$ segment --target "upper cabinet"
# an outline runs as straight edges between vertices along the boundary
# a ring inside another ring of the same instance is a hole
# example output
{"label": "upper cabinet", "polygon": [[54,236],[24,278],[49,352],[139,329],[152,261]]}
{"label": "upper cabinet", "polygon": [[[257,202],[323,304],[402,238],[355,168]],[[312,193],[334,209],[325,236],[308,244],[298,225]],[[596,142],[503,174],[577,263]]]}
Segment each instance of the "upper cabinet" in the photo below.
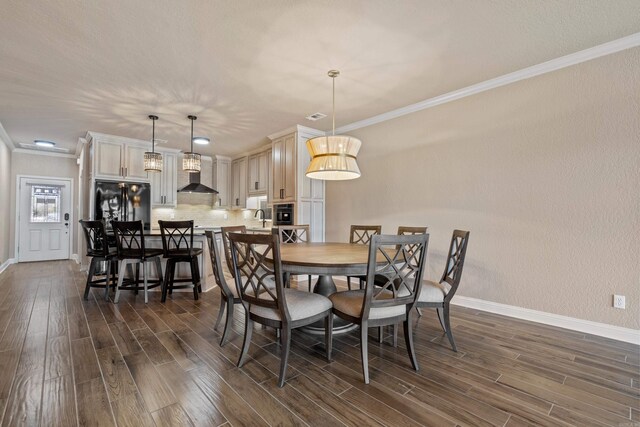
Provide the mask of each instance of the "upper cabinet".
{"label": "upper cabinet", "polygon": [[123,141],[113,140],[116,138],[107,138],[100,135],[95,135],[91,141],[91,146],[93,162],[92,175],[94,179],[120,179],[138,181],[148,181],[147,173],[144,170],[144,152],[149,149],[144,146],[136,145]]}
{"label": "upper cabinet", "polygon": [[267,177],[268,181],[267,186],[267,204],[271,204],[273,200],[273,161],[272,148],[266,151],[267,171]]}
{"label": "upper cabinet", "polygon": [[294,223],[299,224],[310,224],[311,241],[318,242],[324,241],[325,227],[324,207],[325,187],[325,181],[306,178],[306,171],[311,159],[306,146],[306,140],[325,134],[321,131],[297,125],[295,128],[269,136],[273,143],[273,182],[272,189],[273,193],[270,199],[274,204],[283,203],[294,203]]}
{"label": "upper cabinet", "polygon": [[216,200],[214,204],[214,208],[223,209],[228,209],[232,207],[231,198],[232,194],[231,185],[231,159],[223,156],[214,156],[213,163],[213,188],[217,190],[218,192]]}
{"label": "upper cabinet", "polygon": [[261,152],[248,156],[248,192],[249,196],[260,196],[267,195],[269,184],[269,176],[270,162],[267,158],[271,155],[271,150]]}
{"label": "upper cabinet", "polygon": [[286,131],[269,137],[273,142],[273,151],[272,155],[273,167],[273,183],[272,187],[273,195],[272,199],[273,203],[294,202],[301,199],[324,199],[324,181],[307,178],[305,174],[310,161],[310,156],[306,147],[306,141],[311,138],[322,135],[321,131],[301,126],[297,126],[288,133]]}
{"label": "upper cabinet", "polygon": [[247,157],[242,157],[232,161],[231,166],[231,171],[232,181],[231,186],[232,190],[231,205],[235,208],[246,208],[247,190]]}
{"label": "upper cabinet", "polygon": [[294,201],[296,196],[296,141],[296,132],[278,138],[273,141],[273,150],[272,154],[273,164],[273,203]]}
{"label": "upper cabinet", "polygon": [[177,204],[177,154],[174,153],[162,152],[163,158],[163,168],[161,172],[149,172],[148,174],[151,186],[151,195],[152,207],[175,207]]}

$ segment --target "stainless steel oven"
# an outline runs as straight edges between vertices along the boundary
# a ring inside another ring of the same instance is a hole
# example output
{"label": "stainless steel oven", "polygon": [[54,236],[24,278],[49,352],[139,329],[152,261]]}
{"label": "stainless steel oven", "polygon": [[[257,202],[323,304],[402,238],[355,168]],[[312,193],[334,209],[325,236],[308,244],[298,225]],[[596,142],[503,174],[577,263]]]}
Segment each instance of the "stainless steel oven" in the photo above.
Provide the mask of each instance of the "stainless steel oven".
{"label": "stainless steel oven", "polygon": [[274,210],[273,221],[273,225],[294,225],[294,204],[276,204],[272,206]]}

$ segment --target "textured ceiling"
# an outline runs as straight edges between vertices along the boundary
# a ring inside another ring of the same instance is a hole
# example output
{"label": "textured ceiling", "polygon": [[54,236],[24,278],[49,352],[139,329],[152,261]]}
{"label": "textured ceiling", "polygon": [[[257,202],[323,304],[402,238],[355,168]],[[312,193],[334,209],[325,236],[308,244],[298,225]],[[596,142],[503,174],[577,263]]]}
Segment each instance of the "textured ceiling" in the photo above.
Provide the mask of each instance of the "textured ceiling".
{"label": "textured ceiling", "polygon": [[[235,154],[266,143],[265,136],[299,123],[326,130],[331,126],[331,82],[325,73],[332,68],[342,70],[337,82],[337,127],[640,31],[640,2],[636,0],[443,1],[337,0],[237,0],[233,1],[173,0],[46,1],[1,0],[0,9],[0,122],[15,144],[48,138],[73,151],[86,130],[143,139],[150,139],[150,112],[160,116],[156,131],[157,138],[166,139],[170,147],[187,149],[189,129],[188,114],[198,115],[195,134],[212,137],[214,144],[200,150],[205,154]],[[320,111],[330,116],[317,122],[305,121],[304,116]]]}

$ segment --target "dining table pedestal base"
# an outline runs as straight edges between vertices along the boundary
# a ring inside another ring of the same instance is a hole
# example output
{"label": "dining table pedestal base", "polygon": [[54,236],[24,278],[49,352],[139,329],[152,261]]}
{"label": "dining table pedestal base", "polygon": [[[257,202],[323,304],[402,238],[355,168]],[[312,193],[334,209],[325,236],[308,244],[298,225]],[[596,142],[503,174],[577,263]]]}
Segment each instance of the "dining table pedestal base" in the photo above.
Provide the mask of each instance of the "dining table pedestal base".
{"label": "dining table pedestal base", "polygon": [[[313,292],[327,297],[338,291],[335,283],[330,275],[319,275],[316,284],[314,285]],[[336,335],[347,333],[355,329],[357,329],[358,325],[349,322],[334,315],[333,324],[333,334]],[[299,328],[303,332],[313,335],[324,335],[325,333],[324,320]]]}

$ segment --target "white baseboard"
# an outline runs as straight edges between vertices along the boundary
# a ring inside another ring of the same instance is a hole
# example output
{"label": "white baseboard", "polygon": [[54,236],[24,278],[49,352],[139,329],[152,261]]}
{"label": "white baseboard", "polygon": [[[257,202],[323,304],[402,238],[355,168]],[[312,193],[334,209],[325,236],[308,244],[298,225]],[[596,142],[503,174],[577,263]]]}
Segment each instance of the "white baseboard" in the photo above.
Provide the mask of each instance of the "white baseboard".
{"label": "white baseboard", "polygon": [[631,329],[612,325],[580,319],[499,303],[473,298],[456,295],[451,302],[453,304],[516,318],[591,334],[635,344],[640,345],[640,330]]}
{"label": "white baseboard", "polygon": [[16,263],[16,259],[14,258],[8,258],[4,263],[0,264],[0,274],[6,270],[11,264],[15,264]]}

